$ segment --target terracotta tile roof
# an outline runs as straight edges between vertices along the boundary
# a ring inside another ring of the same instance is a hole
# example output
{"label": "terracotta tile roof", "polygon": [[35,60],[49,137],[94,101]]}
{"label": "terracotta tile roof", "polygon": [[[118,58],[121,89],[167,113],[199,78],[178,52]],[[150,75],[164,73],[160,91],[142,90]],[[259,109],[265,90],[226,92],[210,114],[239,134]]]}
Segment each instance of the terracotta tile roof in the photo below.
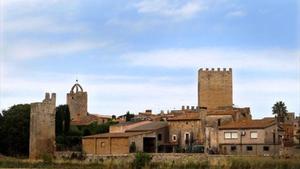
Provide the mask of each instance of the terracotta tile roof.
{"label": "terracotta tile roof", "polygon": [[230,122],[219,127],[219,129],[250,129],[265,128],[276,124],[277,123],[273,120],[267,119],[254,120],[246,119],[247,120],[243,120]]}
{"label": "terracotta tile roof", "polygon": [[94,138],[104,138],[113,137],[111,138],[126,137],[124,138],[138,135],[149,133],[151,132],[129,132],[127,133],[109,133],[99,134],[87,136],[83,137],[83,139]]}
{"label": "terracotta tile roof", "polygon": [[71,125],[88,125],[94,122],[100,121],[102,119],[110,119],[109,117],[105,116],[98,115],[92,114],[88,114],[88,115],[84,117],[79,120],[73,121],[71,121]]}
{"label": "terracotta tile roof", "polygon": [[125,131],[126,132],[136,132],[149,131],[153,131],[158,129],[163,128],[168,126],[168,124],[169,123],[160,121],[157,121],[149,123],[133,128]]}
{"label": "terracotta tile roof", "polygon": [[[116,126],[126,126],[138,123],[142,122],[146,122],[142,120],[136,120],[138,121],[133,121],[121,122],[117,124],[113,125]],[[149,122],[150,122],[150,121],[149,120]]]}
{"label": "terracotta tile roof", "polygon": [[179,121],[194,120],[200,120],[200,113],[198,112],[194,113],[186,113],[176,116],[172,118],[167,119],[167,121]]}

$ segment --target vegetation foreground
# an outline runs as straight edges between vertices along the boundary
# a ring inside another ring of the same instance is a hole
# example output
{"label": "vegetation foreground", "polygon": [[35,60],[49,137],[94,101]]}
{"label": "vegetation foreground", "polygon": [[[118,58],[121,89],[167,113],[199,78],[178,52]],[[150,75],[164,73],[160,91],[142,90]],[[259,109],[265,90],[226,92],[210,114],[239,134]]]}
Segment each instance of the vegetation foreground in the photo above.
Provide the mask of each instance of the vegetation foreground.
{"label": "vegetation foreground", "polygon": [[117,158],[105,160],[101,160],[95,163],[91,163],[86,161],[70,160],[64,160],[62,161],[58,160],[46,159],[39,161],[31,161],[23,159],[19,159],[7,157],[0,157],[0,168],[65,168],[80,169],[84,168],[91,169],[158,169],[300,169],[300,160],[296,158],[292,159],[284,159],[268,157],[229,157],[211,156],[201,160],[197,159],[179,160],[174,161],[174,160],[156,162],[151,160],[151,156],[147,154],[143,153],[137,153],[133,161],[119,159]]}

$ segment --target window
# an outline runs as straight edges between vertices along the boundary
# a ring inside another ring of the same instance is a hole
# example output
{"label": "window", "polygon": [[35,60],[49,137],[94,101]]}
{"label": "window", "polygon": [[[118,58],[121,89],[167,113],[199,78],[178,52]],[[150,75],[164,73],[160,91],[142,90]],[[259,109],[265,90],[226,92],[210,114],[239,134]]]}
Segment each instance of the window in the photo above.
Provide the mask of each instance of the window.
{"label": "window", "polygon": [[190,143],[190,133],[185,133],[185,143],[188,144]]}
{"label": "window", "polygon": [[263,146],[263,151],[269,151],[269,146]]}
{"label": "window", "polygon": [[224,138],[227,139],[237,139],[238,137],[238,136],[237,132],[224,132]]}
{"label": "window", "polygon": [[236,146],[231,146],[231,151],[236,151],[237,147],[236,149]]}
{"label": "window", "polygon": [[158,134],[157,138],[158,136],[158,141],[161,141],[162,139],[162,134]]}
{"label": "window", "polygon": [[177,135],[173,135],[172,137],[172,141],[177,141]]}
{"label": "window", "polygon": [[257,139],[258,137],[258,133],[255,131],[251,131],[250,134],[250,138],[253,139]]}
{"label": "window", "polygon": [[230,139],[231,137],[231,133],[229,132],[225,132],[224,135],[225,139]]}
{"label": "window", "polygon": [[222,125],[221,124],[221,119],[218,119],[218,126]]}
{"label": "window", "polygon": [[247,147],[247,151],[252,151],[253,150],[252,146],[247,146],[246,149]]}
{"label": "window", "polygon": [[231,138],[236,139],[238,138],[238,136],[237,132],[232,132],[231,134]]}

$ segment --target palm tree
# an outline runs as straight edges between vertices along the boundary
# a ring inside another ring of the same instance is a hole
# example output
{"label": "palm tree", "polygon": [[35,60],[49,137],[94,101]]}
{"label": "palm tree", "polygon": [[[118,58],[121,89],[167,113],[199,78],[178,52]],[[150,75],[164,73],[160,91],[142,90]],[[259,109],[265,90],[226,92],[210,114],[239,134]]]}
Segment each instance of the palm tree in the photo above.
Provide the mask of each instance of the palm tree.
{"label": "palm tree", "polygon": [[275,114],[277,118],[278,122],[282,122],[282,124],[285,120],[287,116],[287,112],[288,112],[284,102],[280,101],[278,102],[276,102],[272,108],[273,114]]}

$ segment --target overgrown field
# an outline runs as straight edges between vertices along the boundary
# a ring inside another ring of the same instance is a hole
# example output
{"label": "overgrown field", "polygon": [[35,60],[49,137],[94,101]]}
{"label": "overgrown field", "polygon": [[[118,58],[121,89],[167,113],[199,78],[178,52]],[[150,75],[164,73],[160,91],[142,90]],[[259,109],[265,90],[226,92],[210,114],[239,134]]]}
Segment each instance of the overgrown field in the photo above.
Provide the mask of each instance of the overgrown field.
{"label": "overgrown field", "polygon": [[101,160],[96,163],[89,163],[85,161],[63,161],[53,160],[47,161],[37,161],[33,162],[28,160],[4,157],[5,158],[0,158],[0,168],[57,168],[68,169],[66,168],[75,169],[138,169],[300,169],[300,159],[283,159],[267,157],[214,157],[210,156],[205,159],[197,160],[198,159],[181,160],[157,162],[151,160],[151,156],[147,154],[136,154],[134,161],[122,160],[117,158],[106,160]]}

